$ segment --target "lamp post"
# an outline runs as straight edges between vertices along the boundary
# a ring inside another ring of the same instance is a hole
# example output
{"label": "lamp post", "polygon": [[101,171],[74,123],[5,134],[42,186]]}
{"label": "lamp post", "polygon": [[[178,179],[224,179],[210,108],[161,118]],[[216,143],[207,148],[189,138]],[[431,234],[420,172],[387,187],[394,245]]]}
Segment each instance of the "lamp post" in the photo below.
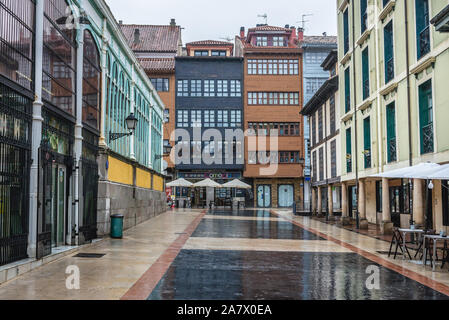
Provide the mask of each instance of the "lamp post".
{"label": "lamp post", "polygon": [[114,133],[110,132],[109,135],[110,142],[126,136],[132,136],[137,126],[138,120],[134,115],[132,112],[126,119],[125,122],[127,127],[130,132],[126,133]]}

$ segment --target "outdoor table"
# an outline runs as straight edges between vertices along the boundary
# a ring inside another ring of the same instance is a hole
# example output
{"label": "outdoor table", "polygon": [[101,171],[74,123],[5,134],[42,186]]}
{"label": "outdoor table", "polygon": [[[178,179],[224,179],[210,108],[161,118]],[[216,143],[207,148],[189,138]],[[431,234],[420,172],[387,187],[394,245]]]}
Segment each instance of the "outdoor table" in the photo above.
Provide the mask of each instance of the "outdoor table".
{"label": "outdoor table", "polygon": [[[426,238],[433,241],[433,262],[432,271],[435,271],[436,267],[436,258],[437,242],[440,241],[445,241],[449,240],[449,238],[447,237],[443,237],[439,235],[424,235],[424,242]],[[425,266],[425,258],[427,254],[427,248],[428,247],[424,246],[423,263],[424,268]]]}
{"label": "outdoor table", "polygon": [[405,261],[406,257],[405,253],[406,247],[406,236],[408,233],[413,234],[424,234],[425,232],[424,230],[420,229],[402,229],[400,228],[397,230],[403,234],[403,241],[404,251],[403,258]]}

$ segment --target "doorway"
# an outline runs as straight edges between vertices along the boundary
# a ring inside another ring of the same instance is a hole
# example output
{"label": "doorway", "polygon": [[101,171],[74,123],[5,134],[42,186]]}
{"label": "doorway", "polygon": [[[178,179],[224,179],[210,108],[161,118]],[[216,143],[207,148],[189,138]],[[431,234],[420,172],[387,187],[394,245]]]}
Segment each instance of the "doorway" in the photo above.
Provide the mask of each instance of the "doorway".
{"label": "doorway", "polygon": [[294,189],[293,185],[279,185],[278,188],[278,206],[286,208],[291,207],[293,206],[294,198]]}
{"label": "doorway", "polygon": [[67,192],[67,170],[65,166],[57,164],[52,165],[52,176],[51,209],[51,219],[52,247],[64,246],[66,243],[66,212],[67,204],[66,206]]}
{"label": "doorway", "polygon": [[258,185],[257,188],[257,206],[261,208],[270,208],[271,206],[271,185]]}

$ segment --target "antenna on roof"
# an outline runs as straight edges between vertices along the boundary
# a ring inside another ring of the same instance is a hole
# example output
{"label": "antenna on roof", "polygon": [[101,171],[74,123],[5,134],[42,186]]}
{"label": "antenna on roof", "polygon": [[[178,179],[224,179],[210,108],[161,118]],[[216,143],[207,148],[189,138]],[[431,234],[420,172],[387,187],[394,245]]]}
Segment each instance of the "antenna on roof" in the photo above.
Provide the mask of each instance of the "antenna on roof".
{"label": "antenna on roof", "polygon": [[230,42],[234,39],[232,37],[228,36],[224,37],[221,37],[218,39],[225,40],[228,42]]}
{"label": "antenna on roof", "polygon": [[267,24],[267,20],[268,16],[265,12],[264,14],[260,15],[257,16],[265,19],[265,24]]}
{"label": "antenna on roof", "polygon": [[304,14],[302,15],[302,19],[301,21],[297,21],[297,23],[301,23],[302,25],[302,29],[305,30],[305,25],[307,22],[311,22],[309,20],[305,20],[305,18],[309,16],[313,16],[313,14]]}

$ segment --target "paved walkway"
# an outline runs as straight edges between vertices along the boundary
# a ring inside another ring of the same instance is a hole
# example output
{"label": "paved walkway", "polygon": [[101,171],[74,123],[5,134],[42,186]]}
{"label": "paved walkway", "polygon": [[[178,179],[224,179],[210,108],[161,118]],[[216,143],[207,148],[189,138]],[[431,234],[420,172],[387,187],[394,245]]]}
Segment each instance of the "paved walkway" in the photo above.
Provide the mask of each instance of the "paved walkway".
{"label": "paved walkway", "polygon": [[[262,210],[248,210],[237,212],[218,210],[208,213],[204,211],[187,209],[169,212],[127,231],[123,240],[106,239],[80,252],[105,254],[100,258],[78,258],[71,255],[44,266],[0,286],[0,299],[186,299],[190,300],[211,299],[419,299],[447,299],[449,295],[449,271],[439,269],[435,273],[428,267],[400,259],[393,260],[377,251],[388,251],[389,243],[365,235],[359,234],[305,217],[292,216],[288,211]],[[67,266],[77,266],[80,271],[80,290],[70,290],[66,288]],[[380,287],[370,290],[366,285],[369,275],[366,270],[378,270],[378,281],[372,282]]]}

